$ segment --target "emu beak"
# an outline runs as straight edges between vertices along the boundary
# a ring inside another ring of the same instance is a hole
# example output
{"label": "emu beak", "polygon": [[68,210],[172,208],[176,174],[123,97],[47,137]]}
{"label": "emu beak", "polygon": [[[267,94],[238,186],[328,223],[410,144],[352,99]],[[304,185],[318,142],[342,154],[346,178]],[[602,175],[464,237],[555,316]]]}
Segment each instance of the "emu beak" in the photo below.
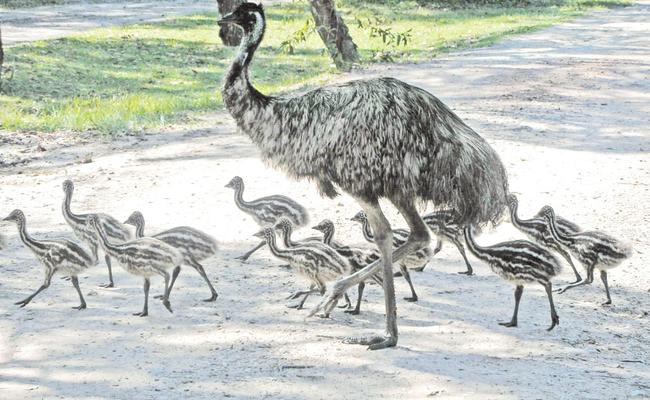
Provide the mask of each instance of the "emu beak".
{"label": "emu beak", "polygon": [[231,183],[230,182],[223,187],[227,188],[231,188],[233,187]]}
{"label": "emu beak", "polygon": [[255,237],[264,238],[264,231],[262,230],[260,231],[259,231],[252,235]]}
{"label": "emu beak", "polygon": [[3,217],[2,221],[10,221],[10,217],[8,216],[4,218]]}
{"label": "emu beak", "polygon": [[236,18],[234,14],[235,13],[229,13],[221,18],[216,22],[220,25],[226,25],[230,24],[235,23],[237,19]]}
{"label": "emu beak", "polygon": [[320,226],[318,225],[314,226],[311,228],[311,229],[319,231],[321,231]]}

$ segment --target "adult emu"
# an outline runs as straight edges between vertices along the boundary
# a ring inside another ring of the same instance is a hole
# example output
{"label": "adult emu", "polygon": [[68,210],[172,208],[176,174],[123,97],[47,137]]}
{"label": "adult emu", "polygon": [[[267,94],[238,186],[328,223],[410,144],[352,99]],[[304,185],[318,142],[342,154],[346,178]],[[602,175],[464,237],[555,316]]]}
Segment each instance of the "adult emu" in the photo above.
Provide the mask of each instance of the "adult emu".
{"label": "adult emu", "polygon": [[[453,208],[458,211],[461,224],[481,224],[498,221],[506,204],[507,184],[506,172],[498,156],[486,142],[438,99],[426,91],[392,78],[360,80],[321,88],[297,97],[270,97],[259,92],[250,83],[248,69],[254,54],[263,38],[265,27],[264,11],[260,5],[245,3],[219,21],[219,25],[234,24],[243,29],[243,40],[224,82],[223,95],[224,103],[239,127],[259,148],[265,163],[285,171],[290,177],[314,179],[322,194],[332,198],[338,194],[335,185],[355,198],[368,216],[382,258],[358,272],[336,282],[328,296],[312,311],[312,315],[322,309],[327,314],[347,289],[371,277],[383,266],[387,336],[355,339],[348,342],[370,345],[371,350],[395,346],[398,338],[392,268],[393,263],[429,244],[429,233],[416,208],[417,203],[431,202],[437,207]],[[392,228],[379,206],[379,198],[386,198],[397,207],[407,222],[411,233],[408,241],[392,253]]]}

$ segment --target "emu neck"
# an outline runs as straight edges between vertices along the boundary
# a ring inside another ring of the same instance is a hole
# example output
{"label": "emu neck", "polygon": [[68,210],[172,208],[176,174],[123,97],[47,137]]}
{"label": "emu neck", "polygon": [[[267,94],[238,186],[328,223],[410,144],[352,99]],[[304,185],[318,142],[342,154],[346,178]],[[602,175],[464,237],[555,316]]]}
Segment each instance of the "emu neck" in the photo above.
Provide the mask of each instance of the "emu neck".
{"label": "emu neck", "polygon": [[367,219],[363,221],[362,227],[364,238],[369,242],[374,242],[374,236],[368,220]]}
{"label": "emu neck", "polygon": [[520,228],[521,228],[521,226],[522,220],[520,219],[519,218],[517,214],[518,210],[518,205],[516,202],[514,205],[510,206],[510,215],[512,223],[515,227]]}
{"label": "emu neck", "polygon": [[242,183],[242,186],[239,186],[235,188],[235,192],[234,196],[237,207],[244,211],[248,210],[249,206],[247,202],[243,199],[243,194],[244,188]]}
{"label": "emu neck", "polygon": [[286,248],[290,248],[294,247],[298,244],[291,239],[292,234],[292,230],[290,229],[283,229],[282,231],[282,235],[283,243]]}
{"label": "emu neck", "polygon": [[109,255],[114,256],[119,255],[119,250],[109,242],[103,229],[100,224],[99,225],[95,227],[99,240],[100,243],[105,252]]}
{"label": "emu neck", "polygon": [[290,259],[290,252],[285,249],[280,249],[277,245],[276,240],[274,235],[270,235],[266,240],[269,248],[272,254],[277,257],[283,259]]}
{"label": "emu neck", "polygon": [[264,18],[260,15],[255,26],[251,32],[246,32],[243,37],[237,55],[230,68],[226,76],[223,93],[223,99],[227,109],[236,121],[240,129],[253,138],[256,132],[255,125],[260,121],[269,102],[270,98],[264,95],[255,89],[250,82],[248,69],[253,58],[254,54],[263,38],[265,27]]}
{"label": "emu neck", "polygon": [[136,238],[140,238],[144,237],[144,234],[145,224],[144,220],[140,220],[136,222],[135,230]]}
{"label": "emu neck", "polygon": [[27,231],[26,226],[26,221],[17,221],[17,226],[20,237],[24,244],[34,252],[39,254],[44,248],[43,244],[37,241],[30,236]]}
{"label": "emu neck", "polygon": [[328,245],[331,245],[334,235],[334,228],[332,227],[327,229],[323,232],[324,237],[323,238],[323,242]]}
{"label": "emu neck", "polygon": [[552,237],[559,243],[563,245],[569,245],[573,244],[573,240],[569,237],[561,233],[557,230],[557,226],[555,217],[551,218],[546,217],[547,226],[549,227]]}
{"label": "emu neck", "polygon": [[64,219],[70,223],[76,225],[84,225],[85,221],[77,215],[72,212],[70,207],[71,203],[72,193],[66,191],[64,200],[62,206],[62,208]]}
{"label": "emu neck", "polygon": [[485,249],[476,243],[470,228],[468,225],[463,230],[464,237],[468,248],[472,254],[476,256],[476,257],[485,261]]}

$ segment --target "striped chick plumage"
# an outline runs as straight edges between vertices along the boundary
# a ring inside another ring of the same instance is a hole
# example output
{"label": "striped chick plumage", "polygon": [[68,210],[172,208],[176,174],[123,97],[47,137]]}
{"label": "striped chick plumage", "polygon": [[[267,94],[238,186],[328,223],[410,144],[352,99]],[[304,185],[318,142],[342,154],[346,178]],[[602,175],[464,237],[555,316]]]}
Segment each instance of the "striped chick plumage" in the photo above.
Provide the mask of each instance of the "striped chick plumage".
{"label": "striped chick plumage", "polygon": [[[103,213],[76,214],[71,211],[71,202],[74,189],[74,184],[70,179],[63,182],[63,190],[65,194],[64,200],[62,206],[62,210],[64,218],[75,234],[81,241],[88,245],[91,251],[96,258],[98,257],[98,250],[101,249],[98,236],[88,225],[88,221],[91,216],[96,216],[108,238],[115,242],[124,242],[131,239],[131,234],[129,230],[115,218]],[[109,275],[109,283],[101,286],[106,287],[114,287],[114,283],[112,275],[112,270],[110,256],[106,253],[105,258]]]}
{"label": "striped chick plumage", "polygon": [[80,289],[77,276],[89,268],[97,263],[97,259],[76,243],[66,239],[36,240],[29,235],[26,228],[26,219],[23,212],[19,210],[15,210],[4,219],[4,221],[11,221],[16,223],[20,237],[23,242],[43,265],[45,269],[45,277],[43,285],[34,293],[25,299],[14,304],[24,307],[40,292],[49,287],[53,275],[58,272],[70,277],[75,288],[79,296],[81,304],[75,308],[80,310],[86,308],[86,304]]}
{"label": "striped chick plumage", "polygon": [[144,278],[144,286],[145,300],[143,311],[134,315],[148,316],[148,297],[150,278],[157,275],[163,277],[165,281],[165,293],[163,297],[163,304],[172,313],[169,297],[171,288],[169,270],[173,268],[173,274],[177,275],[183,262],[183,255],[179,250],[158,239],[146,237],[132,240],[124,243],[111,243],[105,233],[98,217],[93,215],[89,219],[89,226],[95,230],[100,240],[100,244],[107,255],[113,257],[129,273]]}
{"label": "striped chick plumage", "polygon": [[470,252],[480,259],[488,264],[492,271],[503,279],[516,285],[515,294],[515,310],[511,321],[500,324],[509,327],[517,326],[518,307],[524,285],[532,283],[537,283],[544,286],[548,296],[551,312],[552,325],[547,330],[552,330],[559,322],[559,318],[556,313],[552,298],[552,286],[551,279],[561,273],[561,265],[558,259],[549,251],[534,243],[522,240],[510,241],[484,247],[477,244],[471,232],[472,228],[468,226],[464,230],[464,237]]}
{"label": "striped chick plumage", "polygon": [[555,240],[572,254],[583,266],[587,272],[587,276],[582,281],[570,284],[561,289],[560,293],[564,292],[570,288],[592,283],[595,268],[600,270],[601,279],[605,287],[607,300],[604,304],[611,304],[611,299],[607,277],[607,271],[618,266],[625,260],[632,256],[632,249],[631,245],[615,238],[601,231],[586,231],[574,233],[562,233],[558,228],[554,211],[550,206],[545,206],[542,210],[549,228]]}
{"label": "striped chick plumage", "polygon": [[459,272],[459,274],[473,275],[473,270],[471,264],[467,258],[463,243],[463,226],[458,223],[458,218],[456,212],[450,209],[443,209],[427,214],[421,217],[427,226],[437,237],[437,244],[431,256],[435,256],[442,248],[443,242],[449,242],[455,245],[462,257],[466,265],[466,271]]}
{"label": "striped chick plumage", "polygon": [[[201,276],[207,284],[211,292],[211,297],[204,300],[208,302],[216,300],[218,295],[200,262],[216,254],[218,250],[218,243],[213,237],[197,229],[186,226],[180,226],[152,235],[151,237],[162,241],[179,250],[183,256],[183,264],[194,268]],[[141,212],[135,210],[124,223],[136,226],[136,238],[140,238],[145,237],[145,221]],[[170,291],[172,290],[175,282],[176,274],[172,279]]]}

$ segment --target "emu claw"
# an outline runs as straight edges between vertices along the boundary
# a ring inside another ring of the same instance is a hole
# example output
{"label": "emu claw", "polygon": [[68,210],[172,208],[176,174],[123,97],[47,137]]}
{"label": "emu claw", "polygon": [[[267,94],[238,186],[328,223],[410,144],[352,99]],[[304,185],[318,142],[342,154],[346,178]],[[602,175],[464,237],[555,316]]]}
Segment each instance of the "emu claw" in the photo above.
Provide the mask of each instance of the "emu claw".
{"label": "emu claw", "polygon": [[414,297],[404,297],[404,301],[405,300],[408,302],[416,302],[418,301],[418,297],[416,296],[412,296]]}
{"label": "emu claw", "polygon": [[110,282],[106,284],[99,285],[99,287],[104,288],[114,288],[114,283],[112,282]]}
{"label": "emu claw", "polygon": [[21,309],[22,308],[25,307],[28,303],[29,305],[29,301],[24,300],[14,303],[14,305],[19,305]]}
{"label": "emu claw", "polygon": [[146,311],[141,311],[143,312],[133,313],[132,315],[141,317],[145,317],[148,316],[148,312]]}
{"label": "emu claw", "polygon": [[610,300],[608,300],[600,305],[604,306],[608,306],[612,305],[612,301]]}
{"label": "emu claw", "polygon": [[515,321],[511,321],[507,322],[499,322],[499,325],[510,328],[511,327],[517,327],[517,322]]}
{"label": "emu claw", "polygon": [[356,309],[348,309],[350,310],[345,310],[344,312],[351,315],[358,315],[360,314],[360,310]]}
{"label": "emu claw", "polygon": [[213,293],[211,297],[207,299],[201,300],[204,302],[213,302],[218,298],[218,294],[216,292],[214,293]]}
{"label": "emu claw", "polygon": [[173,313],[173,311],[170,304],[169,300],[163,300],[163,304],[167,310],[171,313]]}
{"label": "emu claw", "polygon": [[85,309],[87,308],[86,304],[82,304],[76,307],[72,307],[72,309],[81,310]]}
{"label": "emu claw", "polygon": [[469,276],[470,276],[474,275],[472,270],[468,270],[466,271],[461,271],[457,273],[459,274],[463,274]]}
{"label": "emu claw", "polygon": [[248,260],[249,256],[243,255],[241,256],[235,257],[235,261],[236,260],[244,262]]}

